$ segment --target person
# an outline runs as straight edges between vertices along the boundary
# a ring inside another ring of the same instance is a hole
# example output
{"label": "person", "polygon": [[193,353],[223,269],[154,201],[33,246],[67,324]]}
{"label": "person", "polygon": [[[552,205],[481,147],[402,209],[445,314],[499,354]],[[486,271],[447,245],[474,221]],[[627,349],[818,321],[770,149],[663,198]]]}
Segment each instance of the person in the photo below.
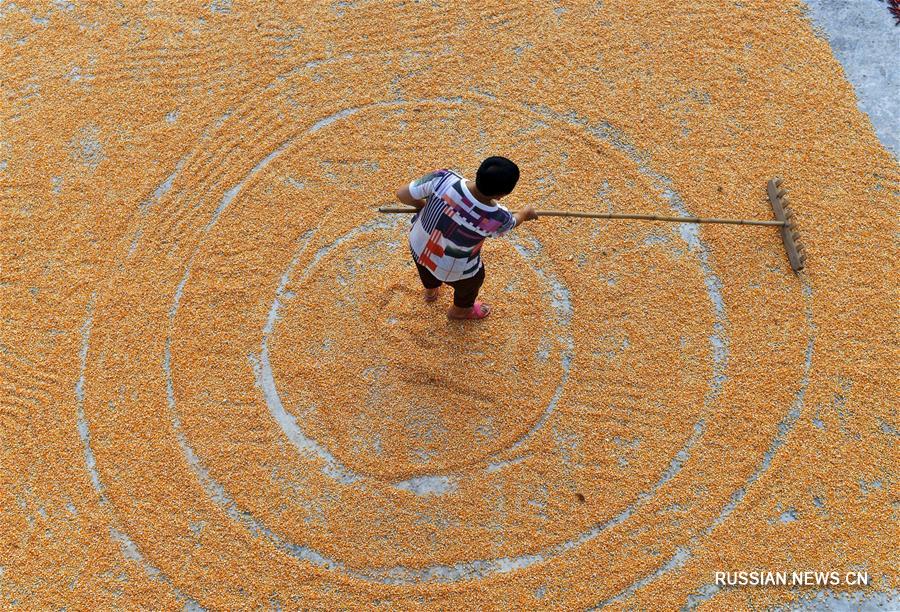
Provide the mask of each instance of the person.
{"label": "person", "polygon": [[514,214],[496,201],[512,193],[520,174],[518,166],[506,157],[492,156],[484,160],[477,171],[475,181],[466,180],[461,174],[447,169],[436,170],[398,190],[396,196],[402,203],[416,207],[408,236],[411,253],[425,291],[425,300],[430,303],[437,299],[440,286],[445,283],[454,288],[453,304],[446,313],[449,319],[482,319],[492,312],[487,304],[476,299],[486,276],[480,251],[485,239],[502,236],[524,222],[538,218],[530,204]]}

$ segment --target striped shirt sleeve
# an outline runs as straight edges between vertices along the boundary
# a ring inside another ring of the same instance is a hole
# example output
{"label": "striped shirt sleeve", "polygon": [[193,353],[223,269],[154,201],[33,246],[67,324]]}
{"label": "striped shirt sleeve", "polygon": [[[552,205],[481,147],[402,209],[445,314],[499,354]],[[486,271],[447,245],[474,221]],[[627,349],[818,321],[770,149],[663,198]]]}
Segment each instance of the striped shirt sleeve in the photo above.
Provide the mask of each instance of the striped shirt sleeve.
{"label": "striped shirt sleeve", "polygon": [[435,184],[447,172],[443,170],[437,170],[409,183],[409,192],[414,199],[424,199],[434,194]]}
{"label": "striped shirt sleeve", "polygon": [[499,237],[511,231],[516,225],[516,220],[512,213],[505,207],[501,205],[498,205],[496,214],[496,218],[500,223],[499,227],[488,235],[491,237]]}

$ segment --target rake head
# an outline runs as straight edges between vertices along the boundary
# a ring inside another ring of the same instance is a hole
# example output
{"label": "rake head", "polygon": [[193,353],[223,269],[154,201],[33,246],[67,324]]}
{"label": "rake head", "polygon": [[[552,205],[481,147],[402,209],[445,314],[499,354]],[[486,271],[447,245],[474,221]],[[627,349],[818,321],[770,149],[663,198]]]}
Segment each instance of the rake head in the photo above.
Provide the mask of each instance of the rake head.
{"label": "rake head", "polygon": [[774,178],[768,181],[767,193],[776,219],[785,223],[780,230],[787,255],[791,266],[794,272],[798,272],[804,268],[806,260],[805,248],[799,239],[799,232],[793,214],[790,209],[786,192],[781,186],[782,178]]}

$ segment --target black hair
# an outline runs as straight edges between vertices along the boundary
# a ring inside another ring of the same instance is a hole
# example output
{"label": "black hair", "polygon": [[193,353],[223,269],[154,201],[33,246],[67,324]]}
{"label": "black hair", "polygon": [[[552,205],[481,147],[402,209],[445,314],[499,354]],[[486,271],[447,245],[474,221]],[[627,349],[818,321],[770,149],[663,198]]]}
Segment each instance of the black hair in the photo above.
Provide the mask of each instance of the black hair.
{"label": "black hair", "polygon": [[485,159],[481,164],[476,175],[476,188],[482,194],[489,197],[508,194],[512,192],[519,178],[520,174],[518,166],[507,158],[499,156],[492,156]]}

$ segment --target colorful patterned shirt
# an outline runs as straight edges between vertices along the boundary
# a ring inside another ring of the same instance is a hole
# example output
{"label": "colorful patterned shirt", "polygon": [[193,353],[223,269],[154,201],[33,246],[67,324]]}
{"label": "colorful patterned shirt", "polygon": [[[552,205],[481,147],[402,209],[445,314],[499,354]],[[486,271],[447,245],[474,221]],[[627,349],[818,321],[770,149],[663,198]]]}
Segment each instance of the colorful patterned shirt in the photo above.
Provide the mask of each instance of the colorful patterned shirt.
{"label": "colorful patterned shirt", "polygon": [[477,200],[467,188],[465,178],[453,171],[444,169],[433,172],[409,184],[409,191],[414,199],[427,198],[426,205],[413,217],[409,235],[409,243],[414,260],[426,268],[438,279],[447,282],[473,277],[482,267],[480,251],[485,238],[501,236],[515,227],[516,220],[509,210],[499,204],[484,204]]}

